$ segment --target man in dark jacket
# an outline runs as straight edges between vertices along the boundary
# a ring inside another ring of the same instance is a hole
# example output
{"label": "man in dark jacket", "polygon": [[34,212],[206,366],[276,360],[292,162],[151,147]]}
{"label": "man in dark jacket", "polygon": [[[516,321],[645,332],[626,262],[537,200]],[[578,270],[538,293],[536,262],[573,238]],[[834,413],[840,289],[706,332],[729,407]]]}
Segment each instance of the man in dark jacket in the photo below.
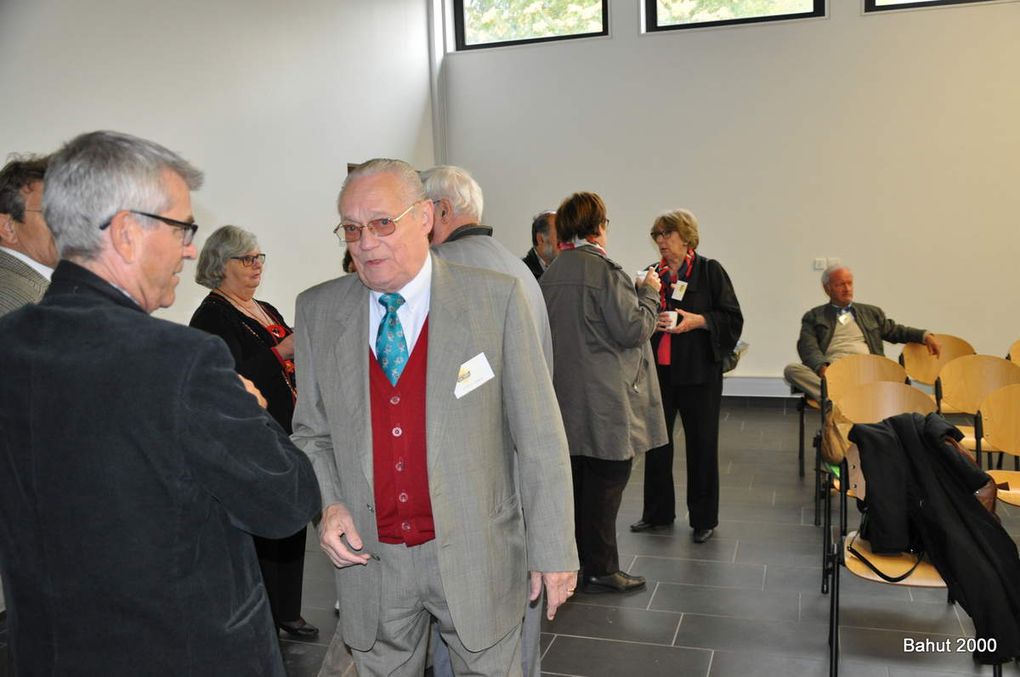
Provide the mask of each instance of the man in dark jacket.
{"label": "man in dark jacket", "polygon": [[6,343],[0,358],[0,561],[8,602],[12,660],[17,675],[285,675],[277,640],[250,533],[271,538],[285,537],[304,526],[320,509],[319,490],[310,464],[236,377],[230,352],[219,338],[148,315],[172,303],[184,259],[195,257],[190,193],[201,184],[201,173],[161,145],[121,134],[99,131],[72,139],[51,161],[45,183],[44,210],[63,258],[41,303],[15,311],[0,320]]}
{"label": "man in dark jacket", "polygon": [[559,253],[555,222],[556,218],[556,211],[545,211],[535,217],[532,226],[532,238],[533,246],[526,255],[523,260],[536,278],[540,278],[545,271]]}
{"label": "man in dark jacket", "polygon": [[801,362],[787,365],[783,375],[789,384],[814,399],[820,399],[820,382],[828,365],[840,357],[855,354],[869,354],[884,355],[883,341],[894,343],[923,342],[932,354],[939,356],[940,345],[931,332],[900,325],[887,318],[879,307],[853,302],[853,275],[848,267],[837,265],[828,267],[822,274],[822,287],[830,299],[829,303],[813,308],[804,314],[797,346]]}

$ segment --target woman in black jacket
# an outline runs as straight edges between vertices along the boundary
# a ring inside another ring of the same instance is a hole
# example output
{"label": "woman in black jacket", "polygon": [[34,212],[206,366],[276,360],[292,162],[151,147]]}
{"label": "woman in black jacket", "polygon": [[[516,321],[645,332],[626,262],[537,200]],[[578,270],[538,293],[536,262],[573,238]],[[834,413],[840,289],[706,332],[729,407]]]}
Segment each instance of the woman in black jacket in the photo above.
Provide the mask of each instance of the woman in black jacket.
{"label": "woman in black jacket", "polygon": [[719,263],[695,253],[699,243],[698,222],[692,213],[681,209],[662,214],[655,221],[650,234],[662,257],[652,270],[661,280],[658,329],[651,338],[669,435],[667,444],[647,453],[645,460],[644,506],[641,520],[631,526],[631,531],[644,531],[668,526],[675,521],[675,496],[672,473],[674,424],[678,412],[685,431],[687,470],[687,503],[694,541],[701,544],[709,539],[718,523],[719,485],[718,456],[718,436],[722,386],[722,358],[731,352],[740,336],[743,320],[738,301],[728,275]]}
{"label": "woman in black jacket", "polygon": [[[196,281],[212,290],[193,315],[190,325],[221,337],[232,353],[238,373],[252,381],[267,401],[267,410],[289,435],[292,431],[292,419],[296,394],[295,390],[293,332],[275,306],[253,298],[261,280],[265,259],[253,234],[234,226],[224,226],[212,233],[204,245],[197,264]],[[306,528],[285,539],[266,539],[255,536],[255,544],[274,619],[278,627],[294,637],[313,637],[319,631],[301,618],[301,605]]]}

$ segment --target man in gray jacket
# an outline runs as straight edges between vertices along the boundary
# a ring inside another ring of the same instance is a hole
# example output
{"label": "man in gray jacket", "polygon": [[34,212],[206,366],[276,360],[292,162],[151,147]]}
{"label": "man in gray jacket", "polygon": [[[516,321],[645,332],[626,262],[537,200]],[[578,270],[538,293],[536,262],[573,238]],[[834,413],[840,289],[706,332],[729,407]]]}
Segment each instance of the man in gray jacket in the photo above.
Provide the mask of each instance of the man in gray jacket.
{"label": "man in gray jacket", "polygon": [[924,343],[935,357],[940,354],[940,346],[934,335],[927,331],[897,324],[878,307],[853,302],[853,275],[848,267],[837,265],[828,267],[822,274],[822,287],[830,299],[829,303],[813,308],[803,315],[797,349],[802,362],[788,365],[784,371],[784,377],[789,384],[814,399],[820,399],[820,382],[828,365],[837,359],[848,355],[859,354],[884,355],[883,341],[894,343]]}
{"label": "man in gray jacket", "polygon": [[58,259],[53,237],[42,215],[43,181],[48,162],[48,157],[16,156],[0,172],[0,316],[17,309],[26,304],[39,301],[49,284],[49,280]]}

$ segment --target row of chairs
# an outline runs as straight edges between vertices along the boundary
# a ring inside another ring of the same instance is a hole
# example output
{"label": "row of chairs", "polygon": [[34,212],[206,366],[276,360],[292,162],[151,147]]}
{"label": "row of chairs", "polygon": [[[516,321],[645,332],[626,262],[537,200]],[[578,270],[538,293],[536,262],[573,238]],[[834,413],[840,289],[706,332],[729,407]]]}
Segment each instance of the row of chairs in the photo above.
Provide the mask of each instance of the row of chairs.
{"label": "row of chairs", "polygon": [[[869,545],[858,533],[847,529],[847,502],[849,497],[865,499],[866,487],[856,447],[848,442],[845,460],[840,465],[839,539],[827,553],[822,573],[829,581],[830,595],[829,643],[830,647],[830,676],[838,675],[839,637],[840,569],[844,568],[859,578],[879,583],[916,587],[945,588],[945,583],[932,564],[922,560],[919,565],[912,554],[880,555],[872,552]],[[842,395],[836,404],[844,422],[838,427],[844,436],[854,424],[878,422],[892,415],[910,412],[926,414],[934,410],[934,402],[926,395],[906,384],[891,382],[875,382],[857,386]],[[1012,384],[997,389],[986,395],[976,408],[978,425],[988,443],[1001,452],[1020,458],[1020,384]],[[1008,484],[1009,488],[998,492],[999,500],[1014,505],[1020,505],[1020,471],[991,471],[991,475],[998,485]],[[886,578],[880,576],[857,555],[862,555],[885,574]],[[993,667],[993,675],[1001,675],[1001,666]],[[891,582],[887,578],[901,578]],[[856,552],[851,552],[850,543]]]}
{"label": "row of chairs", "polygon": [[[1020,382],[1020,339],[1010,347],[1007,359],[975,354],[973,347],[965,339],[945,334],[936,334],[942,348],[940,357],[931,356],[923,344],[906,344],[900,357],[900,371],[891,365],[892,361],[880,356],[850,356],[830,365],[823,383],[822,403],[803,396],[798,402],[799,422],[799,447],[798,452],[799,476],[804,477],[805,431],[805,413],[809,408],[820,412],[821,431],[831,408],[830,402],[834,393],[871,381],[913,382],[933,387],[937,410],[943,414],[964,414],[974,418],[979,403],[985,395],[1003,385]],[[816,435],[815,509],[814,524],[819,526],[825,478],[820,462],[820,438]],[[965,435],[964,446],[977,454],[979,464],[983,451],[989,451],[982,443],[982,436],[975,431],[976,424],[969,422],[960,426]],[[958,361],[962,356],[970,359]]]}

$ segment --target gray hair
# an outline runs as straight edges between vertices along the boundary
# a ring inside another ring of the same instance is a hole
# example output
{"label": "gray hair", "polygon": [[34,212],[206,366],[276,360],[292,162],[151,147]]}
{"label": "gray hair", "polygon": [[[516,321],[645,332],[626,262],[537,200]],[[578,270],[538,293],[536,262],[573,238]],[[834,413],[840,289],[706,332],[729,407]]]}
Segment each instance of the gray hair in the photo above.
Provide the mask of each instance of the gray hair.
{"label": "gray hair", "polygon": [[196,283],[211,289],[215,289],[222,283],[226,266],[231,257],[244,255],[258,248],[258,242],[254,234],[233,225],[225,225],[214,231],[205,242],[198,259],[195,277]]}
{"label": "gray hair", "polygon": [[10,155],[7,163],[0,171],[0,213],[8,214],[16,221],[24,223],[25,213],[25,205],[23,189],[37,182],[43,181],[49,160],[49,156],[21,155]]}
{"label": "gray hair", "polygon": [[[51,158],[44,185],[44,217],[54,235],[61,257],[92,260],[101,252],[103,240],[100,227],[120,211],[131,210],[159,213],[171,207],[162,173],[169,171],[178,175],[191,190],[197,190],[202,184],[203,174],[175,153],[154,142],[125,134],[108,131],[98,131],[80,135],[67,143]],[[153,220],[144,218],[143,223],[151,222],[151,228],[159,224]]]}
{"label": "gray hair", "polygon": [[556,210],[547,210],[535,216],[532,222],[532,243],[534,247],[538,245],[537,237],[539,234],[548,235],[550,228],[550,217],[556,214]]}
{"label": "gray hair", "polygon": [[480,221],[482,216],[484,203],[482,190],[479,185],[465,169],[456,166],[442,165],[424,171],[421,175],[427,197],[434,201],[445,199],[449,200],[453,206],[454,214]]}
{"label": "gray hair", "polygon": [[821,274],[821,281],[823,286],[827,286],[830,280],[832,274],[839,270],[844,269],[850,272],[852,272],[845,264],[835,264],[827,267]]}
{"label": "gray hair", "polygon": [[376,158],[359,165],[350,171],[344,181],[339,193],[337,201],[338,208],[346,191],[351,183],[356,179],[381,174],[392,174],[400,180],[406,191],[406,197],[410,200],[418,200],[425,199],[425,192],[418,172],[409,164],[401,160],[381,158]]}

